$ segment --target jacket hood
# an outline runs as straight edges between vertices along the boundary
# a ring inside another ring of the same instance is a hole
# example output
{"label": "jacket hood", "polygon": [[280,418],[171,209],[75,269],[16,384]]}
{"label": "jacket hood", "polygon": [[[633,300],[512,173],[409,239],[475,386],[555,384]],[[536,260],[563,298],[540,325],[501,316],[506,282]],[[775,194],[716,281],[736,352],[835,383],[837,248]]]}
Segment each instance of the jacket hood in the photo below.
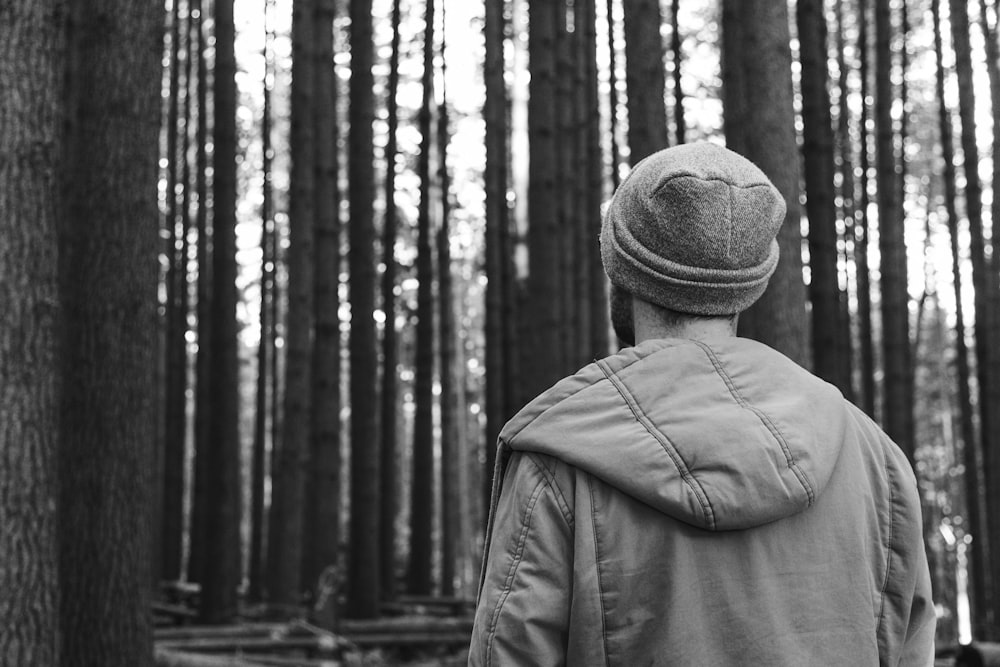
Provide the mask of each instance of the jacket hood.
{"label": "jacket hood", "polygon": [[651,340],[591,364],[533,400],[507,424],[500,435],[501,444],[514,450],[547,454],[583,470],[665,514],[689,524],[709,530],[733,530],[753,527],[793,515],[810,507],[826,485],[837,462],[849,413],[839,391],[766,345],[747,339],[733,338],[711,343],[682,339]]}

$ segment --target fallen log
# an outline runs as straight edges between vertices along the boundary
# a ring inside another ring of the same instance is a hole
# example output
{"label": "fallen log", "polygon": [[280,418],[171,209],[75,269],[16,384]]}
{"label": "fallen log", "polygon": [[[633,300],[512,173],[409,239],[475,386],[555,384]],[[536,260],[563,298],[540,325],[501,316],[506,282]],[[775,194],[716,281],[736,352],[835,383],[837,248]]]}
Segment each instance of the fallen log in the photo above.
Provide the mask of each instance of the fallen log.
{"label": "fallen log", "polygon": [[178,651],[157,647],[154,654],[154,663],[156,667],[265,667],[266,663],[253,662],[242,657],[232,656],[205,655]]}
{"label": "fallen log", "polygon": [[189,652],[210,653],[244,652],[249,653],[301,650],[315,652],[331,652],[337,649],[338,643],[335,638],[310,636],[272,638],[268,637],[212,637],[185,639],[157,640],[157,647],[169,650]]}

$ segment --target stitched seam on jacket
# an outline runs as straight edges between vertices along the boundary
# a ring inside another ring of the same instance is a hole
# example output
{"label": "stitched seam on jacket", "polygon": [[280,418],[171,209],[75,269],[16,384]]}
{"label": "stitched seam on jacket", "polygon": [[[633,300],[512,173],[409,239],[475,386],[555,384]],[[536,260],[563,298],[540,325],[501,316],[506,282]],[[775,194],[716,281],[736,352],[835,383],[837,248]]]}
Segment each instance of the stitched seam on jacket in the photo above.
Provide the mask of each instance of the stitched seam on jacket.
{"label": "stitched seam on jacket", "polygon": [[528,452],[526,457],[530,460],[543,476],[548,486],[553,493],[564,519],[569,527],[573,528],[575,521],[573,514],[565,497],[557,483],[554,472],[548,468],[539,460],[537,454]]}
{"label": "stitched seam on jacket", "polygon": [[574,391],[558,398],[559,399],[536,414],[528,421],[522,425],[512,434],[506,438],[506,442],[512,446],[514,441],[520,434],[538,419],[544,415],[549,411],[563,402],[573,397],[578,393],[594,386],[597,383],[587,383]]}
{"label": "stitched seam on jacket", "polygon": [[595,568],[597,577],[598,593],[598,598],[600,610],[602,644],[604,649],[605,665],[610,666],[610,658],[608,646],[608,641],[605,604],[600,561],[599,536],[596,513],[596,507],[594,497],[593,479],[588,474],[587,481],[591,504],[591,514],[594,543]]}
{"label": "stitched seam on jacket", "polygon": [[522,518],[522,524],[517,546],[505,581],[503,590],[498,600],[492,616],[487,635],[486,660],[487,667],[492,664],[493,645],[502,608],[511,592],[516,572],[523,556],[524,548],[530,525],[531,516],[538,497],[545,487],[545,479],[543,476],[537,483],[528,499]]}
{"label": "stitched seam on jacket", "polygon": [[597,363],[609,380],[618,391],[635,418],[660,445],[667,454],[680,474],[682,479],[689,487],[702,507],[706,522],[713,530],[716,525],[714,511],[706,493],[697,480],[690,471],[680,455],[667,436],[655,428],[649,419],[635,401],[631,394],[618,377],[612,374],[602,360]]}
{"label": "stitched seam on jacket", "polygon": [[876,629],[876,640],[877,642],[881,630],[885,609],[885,597],[890,579],[894,532],[894,517],[895,513],[893,489],[893,480],[888,458],[888,455],[883,444],[881,448],[883,453],[883,457],[888,484],[887,485],[889,496],[889,523],[885,575],[883,583],[880,591],[880,603]]}
{"label": "stitched seam on jacket", "polygon": [[694,341],[705,353],[715,368],[717,373],[726,385],[734,399],[741,407],[754,413],[779,444],[785,457],[788,467],[793,473],[807,494],[808,505],[812,506],[815,501],[815,492],[805,473],[801,469],[792,455],[786,439],[766,413],[752,405],[744,398],[712,349],[699,341]]}

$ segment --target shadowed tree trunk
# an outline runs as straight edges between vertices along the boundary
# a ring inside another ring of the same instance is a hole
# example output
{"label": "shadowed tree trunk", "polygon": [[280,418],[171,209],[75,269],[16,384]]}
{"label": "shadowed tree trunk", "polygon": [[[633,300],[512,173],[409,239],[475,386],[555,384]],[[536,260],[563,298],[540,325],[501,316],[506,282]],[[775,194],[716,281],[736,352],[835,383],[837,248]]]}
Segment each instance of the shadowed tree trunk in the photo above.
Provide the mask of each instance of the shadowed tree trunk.
{"label": "shadowed tree trunk", "polygon": [[869,187],[870,160],[868,123],[869,117],[868,97],[870,92],[869,69],[870,44],[868,36],[869,10],[868,0],[859,0],[858,13],[860,17],[858,39],[860,87],[862,100],[860,127],[860,223],[858,227],[855,245],[855,258],[857,279],[860,368],[861,406],[868,415],[875,419],[876,407],[875,363],[872,319],[870,274],[868,256],[868,243],[870,226],[868,212],[870,202]]}
{"label": "shadowed tree trunk", "polygon": [[610,109],[609,128],[611,151],[611,164],[612,188],[616,191],[620,183],[619,170],[621,158],[618,140],[618,117],[619,101],[618,97],[617,52],[615,44],[616,25],[613,12],[614,0],[607,0],[606,7],[606,17],[608,40],[608,47],[609,105]]}
{"label": "shadowed tree trunk", "polygon": [[316,102],[313,106],[313,122],[315,126],[315,291],[314,316],[316,329],[312,363],[313,367],[312,441],[305,513],[306,520],[303,543],[303,589],[314,590],[323,571],[339,564],[341,472],[340,414],[341,410],[339,305],[340,235],[337,155],[336,78],[334,67],[333,27],[335,12],[335,0],[319,0],[312,23],[315,47],[313,82]]}
{"label": "shadowed tree trunk", "polygon": [[841,357],[842,346],[840,340],[842,329],[839,325],[840,294],[837,266],[838,259],[836,213],[834,186],[834,143],[827,59],[827,30],[823,0],[800,0],[797,4],[797,19],[800,47],[803,130],[803,147],[806,193],[806,210],[809,221],[809,266],[811,275],[809,289],[812,319],[814,372],[846,393],[851,381],[846,372],[849,368]]}
{"label": "shadowed tree trunk", "polygon": [[678,145],[686,142],[686,126],[684,114],[684,95],[682,85],[681,67],[683,62],[683,53],[682,49],[683,41],[680,32],[678,16],[679,12],[679,0],[672,0],[671,9],[671,48],[673,60],[674,110],[675,131],[676,141]]}
{"label": "shadowed tree trunk", "polygon": [[316,0],[295,0],[293,7],[292,41],[291,128],[291,166],[289,204],[288,335],[283,432],[278,450],[274,484],[275,506],[282,512],[271,521],[276,551],[269,558],[270,575],[269,596],[274,603],[289,605],[299,604],[302,591],[302,565],[307,482],[309,478],[313,396],[313,342],[315,295],[316,162],[315,101]]}
{"label": "shadowed tree trunk", "polygon": [[392,35],[389,78],[387,95],[388,127],[386,148],[385,213],[383,229],[383,262],[385,267],[382,277],[382,306],[385,317],[382,343],[383,363],[381,402],[381,483],[383,492],[380,514],[380,576],[383,598],[392,600],[396,595],[396,517],[399,510],[398,430],[397,421],[399,406],[398,395],[399,383],[398,378],[399,346],[396,325],[396,290],[398,266],[395,256],[398,222],[398,213],[395,202],[398,113],[397,95],[399,79],[400,41],[399,27],[401,18],[400,0],[394,0],[392,14]]}
{"label": "shadowed tree trunk", "polygon": [[380,596],[379,579],[379,517],[380,511],[379,448],[376,436],[377,413],[376,390],[376,337],[373,317],[375,290],[373,207],[374,195],[373,134],[374,106],[372,69],[373,59],[371,0],[350,0],[352,68],[350,86],[350,133],[348,137],[350,199],[350,295],[352,315],[350,337],[351,379],[351,499],[350,552],[346,612],[351,618],[377,617]]}
{"label": "shadowed tree trunk", "polygon": [[160,577],[169,580],[179,579],[181,570],[183,519],[185,403],[185,314],[181,312],[179,292],[184,288],[181,278],[183,266],[179,228],[178,186],[180,182],[178,159],[183,151],[179,130],[180,90],[181,18],[178,0],[173,0],[170,18],[170,63],[168,89],[168,107],[166,131],[166,197],[167,211],[164,225],[167,242],[166,304],[164,416],[162,526],[160,568]]}
{"label": "shadowed tree trunk", "polygon": [[57,265],[58,182],[55,176],[60,162],[59,141],[65,101],[59,95],[66,62],[64,15],[58,12],[54,1],[23,0],[9,5],[0,26],[0,44],[17,44],[16,56],[0,60],[0,90],[19,92],[0,96],[0,223],[0,300],[4,305],[4,316],[0,322],[0,380],[4,417],[0,431],[0,453],[5,463],[0,468],[0,568],[0,665],[60,665],[57,515],[60,369],[57,354],[60,328]]}
{"label": "shadowed tree trunk", "polygon": [[[970,250],[976,311],[975,336],[977,371],[980,393],[980,421],[985,485],[987,501],[985,505],[991,556],[1000,552],[1000,512],[992,506],[1000,476],[995,469],[1000,458],[996,449],[1000,446],[1000,381],[1000,376],[993,374],[998,361],[993,334],[995,314],[992,307],[998,289],[996,272],[991,270],[986,260],[983,228],[981,183],[976,169],[965,169],[966,208],[969,224]],[[950,20],[959,90],[959,113],[961,120],[961,140],[964,165],[979,165],[979,155],[976,137],[975,104],[971,50],[968,31],[969,19],[967,5],[957,0],[950,0]],[[992,605],[986,608],[986,639],[997,639],[996,601],[1000,599],[1000,564],[993,557],[987,579],[991,584]]]}
{"label": "shadowed tree trunk", "polygon": [[510,388],[505,380],[512,360],[506,353],[510,344],[506,336],[508,321],[505,315],[510,299],[511,270],[508,237],[509,224],[508,189],[508,150],[507,93],[504,77],[504,35],[505,25],[503,0],[488,0],[485,7],[485,52],[484,75],[486,90],[484,111],[486,150],[485,172],[486,260],[485,364],[486,438],[486,460],[484,480],[484,507],[489,507],[498,434],[508,417]]}
{"label": "shadowed tree trunk", "polygon": [[798,161],[787,157],[797,154],[792,96],[790,37],[786,4],[762,0],[723,0],[723,68],[725,133],[730,148],[744,155],[764,171],[785,198],[787,210],[785,221],[778,235],[781,259],[765,293],[740,319],[741,334],[757,339],[782,352],[801,365],[810,367],[809,334],[805,309],[806,291],[802,279]]}
{"label": "shadowed tree trunk", "polygon": [[60,416],[59,564],[61,653],[63,665],[151,666],[151,629],[149,620],[152,498],[155,431],[155,355],[159,216],[156,205],[162,11],[157,4],[94,0],[73,5],[70,17],[73,27],[66,74],[67,112],[60,176],[65,207],[60,213],[58,272],[63,313],[60,323],[63,379]]}
{"label": "shadowed tree trunk", "polygon": [[988,584],[989,544],[982,511],[980,442],[975,438],[970,387],[970,374],[962,293],[962,277],[958,226],[957,191],[952,119],[945,100],[945,75],[940,18],[940,0],[932,0],[931,8],[934,31],[934,42],[936,65],[936,93],[938,104],[940,143],[942,153],[946,211],[949,232],[955,302],[955,337],[961,436],[963,444],[965,499],[968,522],[966,531],[974,537],[968,559],[968,590],[974,637],[985,637],[988,630],[987,620],[990,616],[992,592]]}
{"label": "shadowed tree trunk", "polygon": [[423,95],[419,118],[421,140],[417,169],[420,182],[416,268],[418,282],[414,396],[415,404],[412,476],[411,480],[410,555],[408,578],[408,589],[411,594],[426,595],[431,593],[432,580],[434,494],[434,449],[433,406],[434,342],[434,272],[430,210],[430,156],[433,149],[432,138],[431,107],[433,99],[434,17],[434,0],[426,0],[423,52]]}
{"label": "shadowed tree trunk", "polygon": [[844,289],[839,289],[839,308],[838,319],[840,354],[844,367],[845,397],[853,403],[856,399],[853,373],[854,365],[854,351],[849,301],[850,283],[849,265],[851,261],[852,243],[856,241],[856,200],[853,149],[851,141],[850,77],[850,71],[845,54],[847,48],[844,21],[844,8],[842,0],[837,0],[835,8],[837,19],[836,42],[839,77],[838,121],[835,150],[840,159],[839,170],[841,177],[841,202],[840,209],[843,221],[843,241]]}
{"label": "shadowed tree trunk", "polygon": [[913,396],[911,374],[911,348],[910,344],[906,256],[903,213],[897,171],[900,167],[895,152],[895,135],[891,111],[894,99],[891,75],[893,68],[890,44],[894,31],[888,0],[876,0],[875,9],[876,45],[875,96],[876,162],[878,178],[879,237],[883,350],[885,407],[882,422],[888,434],[903,450],[912,462],[914,453],[913,430]]}
{"label": "shadowed tree trunk", "polygon": [[644,157],[668,146],[665,100],[665,81],[664,50],[660,29],[662,22],[659,0],[623,0],[624,17],[628,126],[628,139],[630,154],[630,164],[634,165]]}
{"label": "shadowed tree trunk", "polygon": [[212,268],[213,306],[210,325],[208,390],[212,400],[212,411],[209,417],[208,434],[206,501],[206,543],[201,598],[201,616],[204,622],[217,623],[228,621],[236,614],[237,588],[241,581],[240,508],[241,490],[240,447],[238,432],[238,394],[236,254],[235,230],[236,222],[236,102],[233,0],[215,0],[216,54],[214,104],[213,202],[214,206]]}

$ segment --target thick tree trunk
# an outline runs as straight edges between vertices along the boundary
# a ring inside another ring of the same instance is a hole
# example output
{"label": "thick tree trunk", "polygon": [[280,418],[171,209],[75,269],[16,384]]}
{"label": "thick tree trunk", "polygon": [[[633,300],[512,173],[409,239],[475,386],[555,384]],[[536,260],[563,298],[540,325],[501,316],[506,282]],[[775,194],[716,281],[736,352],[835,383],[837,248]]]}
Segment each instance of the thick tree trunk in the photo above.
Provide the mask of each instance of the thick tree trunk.
{"label": "thick tree trunk", "polygon": [[395,202],[398,113],[397,93],[399,81],[400,35],[399,29],[401,18],[400,0],[394,0],[392,14],[392,36],[387,100],[388,114],[388,128],[386,148],[385,213],[383,228],[383,245],[382,306],[385,317],[382,343],[383,365],[380,420],[382,501],[380,511],[380,576],[383,598],[390,600],[396,597],[396,519],[399,508],[399,454],[397,421],[399,410],[399,382],[398,378],[399,346],[396,324],[396,294],[398,266],[395,256],[398,222],[398,216]]}
{"label": "thick tree trunk", "polygon": [[[985,639],[998,639],[996,602],[1000,599],[1000,564],[994,556],[1000,551],[1000,511],[994,506],[1000,474],[995,468],[1000,462],[997,449],[1000,445],[1000,376],[994,373],[999,359],[993,334],[996,315],[992,309],[998,289],[997,276],[986,260],[983,228],[981,183],[976,169],[966,169],[966,210],[969,223],[970,249],[976,310],[975,325],[975,345],[980,397],[980,422],[986,496],[985,504],[991,562],[987,581],[991,583],[992,603],[985,610]],[[969,19],[967,4],[958,0],[950,0],[950,19],[959,89],[959,112],[961,120],[961,142],[965,165],[979,165],[979,155],[976,137],[975,104],[971,50],[968,31]]]}
{"label": "thick tree trunk", "polygon": [[350,294],[352,315],[350,337],[351,379],[351,515],[350,538],[351,548],[346,612],[354,619],[377,616],[380,596],[379,581],[379,517],[380,513],[379,448],[376,436],[377,411],[376,392],[376,337],[373,317],[375,290],[373,207],[374,196],[373,133],[374,108],[372,67],[373,59],[371,0],[352,0],[350,9],[352,68],[350,87],[350,133],[348,139],[350,192]]}
{"label": "thick tree trunk", "polygon": [[54,1],[22,0],[7,7],[5,20],[0,21],[0,43],[17,46],[0,64],[0,90],[9,91],[0,97],[0,190],[0,300],[4,305],[4,316],[0,322],[0,383],[4,416],[0,432],[0,507],[0,580],[3,602],[0,606],[0,665],[56,665],[60,663],[57,513],[60,372],[57,355],[60,327],[57,261],[58,182],[55,177],[60,161],[59,147],[64,101],[59,94],[64,75],[66,26]]}
{"label": "thick tree trunk", "polygon": [[660,29],[662,22],[659,0],[623,0],[624,18],[628,123],[628,139],[631,165],[668,145],[665,99],[665,80],[664,49]]}
{"label": "thick tree trunk", "polygon": [[759,166],[784,196],[787,209],[785,221],[777,236],[782,258],[765,294],[740,319],[741,333],[757,339],[782,352],[801,365],[810,367],[809,333],[805,309],[806,293],[802,278],[799,190],[799,175],[792,95],[790,42],[787,5],[766,0],[723,0],[723,79],[725,91],[724,106],[727,144]]}
{"label": "thick tree trunk", "polygon": [[316,0],[296,0],[293,6],[291,110],[291,165],[289,205],[288,334],[283,432],[278,451],[274,491],[281,514],[272,520],[276,551],[269,559],[270,573],[269,597],[275,604],[296,605],[301,600],[304,516],[306,511],[306,486],[309,478],[313,399],[313,341],[315,298],[316,159],[317,141],[315,130],[315,44]]}
{"label": "thick tree trunk", "polygon": [[149,623],[152,497],[155,430],[155,362],[158,232],[159,223],[156,204],[162,12],[156,4],[96,0],[72,6],[73,37],[68,57],[65,150],[60,157],[64,204],[59,239],[63,388],[60,419],[60,572],[62,665],[142,666],[152,663],[151,627]]}
{"label": "thick tree trunk", "polygon": [[417,170],[420,186],[416,267],[418,282],[414,396],[415,406],[412,477],[411,482],[410,549],[408,589],[411,594],[430,595],[433,581],[434,452],[433,398],[434,355],[434,271],[430,209],[430,156],[433,149],[431,117],[433,98],[434,18],[434,0],[427,0],[426,4],[423,52],[423,97],[419,117],[421,141]]}
{"label": "thick tree trunk", "polygon": [[316,243],[315,250],[315,294],[314,315],[316,328],[313,361],[312,447],[307,500],[305,509],[306,525],[303,543],[303,589],[314,590],[323,570],[339,565],[341,491],[340,380],[341,376],[339,314],[340,233],[337,152],[337,102],[333,44],[334,0],[319,0],[313,22],[315,56],[313,86],[316,96],[313,112],[316,145],[315,184]]}
{"label": "thick tree trunk", "polygon": [[235,227],[236,223],[236,68],[234,48],[235,34],[232,0],[215,0],[216,56],[214,102],[213,204],[212,305],[209,345],[210,362],[208,388],[213,403],[208,426],[205,545],[201,599],[201,617],[205,622],[216,623],[228,621],[237,613],[237,589],[242,579],[240,527],[241,483],[241,451],[238,430],[239,409],[238,396],[236,253]]}
{"label": "thick tree trunk", "polygon": [[846,393],[850,380],[844,370],[849,370],[841,356],[842,347],[840,340],[842,329],[839,325],[840,294],[837,266],[838,259],[836,213],[834,186],[834,143],[827,59],[827,30],[823,0],[800,0],[797,4],[797,20],[800,48],[803,130],[803,147],[806,193],[806,210],[809,221],[809,256],[810,280],[809,291],[812,319],[814,372]]}

